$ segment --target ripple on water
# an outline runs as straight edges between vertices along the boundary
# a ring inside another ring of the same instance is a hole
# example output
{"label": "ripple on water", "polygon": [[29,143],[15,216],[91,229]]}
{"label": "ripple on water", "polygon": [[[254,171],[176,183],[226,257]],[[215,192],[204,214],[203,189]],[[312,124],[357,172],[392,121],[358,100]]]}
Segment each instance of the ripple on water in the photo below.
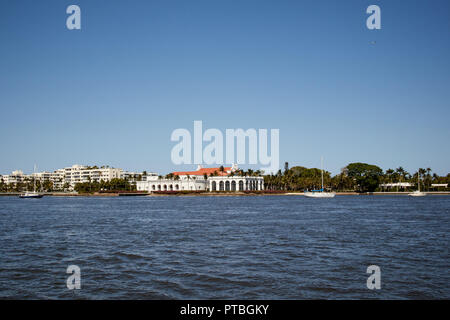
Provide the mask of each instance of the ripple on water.
{"label": "ripple on water", "polygon": [[[347,299],[363,298],[414,299],[450,299],[449,274],[448,232],[450,225],[450,197],[428,197],[412,201],[406,197],[337,197],[329,201],[314,201],[301,197],[162,197],[70,198],[46,197],[34,202],[25,202],[11,197],[0,197],[0,275],[0,298],[46,299],[50,298],[73,299],[208,299],[295,299],[304,298]],[[75,292],[65,289],[66,269],[69,264],[80,265],[82,277],[82,290]],[[371,264],[380,265],[382,272],[382,291],[366,290],[366,267]]]}

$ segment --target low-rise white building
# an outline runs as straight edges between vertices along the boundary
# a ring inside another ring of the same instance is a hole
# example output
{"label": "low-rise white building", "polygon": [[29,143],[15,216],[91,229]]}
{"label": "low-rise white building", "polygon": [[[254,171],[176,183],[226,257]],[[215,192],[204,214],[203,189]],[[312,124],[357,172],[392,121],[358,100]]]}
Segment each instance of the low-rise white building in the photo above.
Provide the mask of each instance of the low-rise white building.
{"label": "low-rise white building", "polygon": [[239,176],[234,174],[239,168],[235,165],[230,167],[218,168],[204,168],[199,166],[196,171],[189,171],[173,172],[165,177],[159,176],[147,176],[146,178],[136,182],[137,190],[142,191],[154,192],[161,191],[222,191],[235,191],[258,190],[264,190],[264,181],[263,177],[245,176]]}
{"label": "low-rise white building", "polygon": [[402,188],[415,186],[415,184],[414,183],[404,182],[398,182],[396,183],[388,183],[380,184],[380,187],[389,188],[398,187]]}
{"label": "low-rise white building", "polygon": [[213,192],[216,191],[253,191],[264,190],[264,177],[246,176],[214,176],[209,178],[208,179],[209,186],[208,189]]}

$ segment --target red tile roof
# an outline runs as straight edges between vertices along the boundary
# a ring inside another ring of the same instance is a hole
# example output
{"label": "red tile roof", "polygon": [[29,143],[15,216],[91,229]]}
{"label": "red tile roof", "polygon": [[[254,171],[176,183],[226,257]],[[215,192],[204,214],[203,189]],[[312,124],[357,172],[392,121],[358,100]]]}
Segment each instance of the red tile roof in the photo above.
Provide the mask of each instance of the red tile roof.
{"label": "red tile roof", "polygon": [[200,170],[194,171],[187,171],[173,172],[174,175],[179,175],[177,176],[186,175],[194,176],[194,175],[198,176],[202,176],[205,174],[210,175],[217,171],[218,176],[226,176],[230,174],[226,172],[229,171],[231,171],[232,167],[224,167],[224,172],[222,172],[221,173],[220,168],[201,168]]}

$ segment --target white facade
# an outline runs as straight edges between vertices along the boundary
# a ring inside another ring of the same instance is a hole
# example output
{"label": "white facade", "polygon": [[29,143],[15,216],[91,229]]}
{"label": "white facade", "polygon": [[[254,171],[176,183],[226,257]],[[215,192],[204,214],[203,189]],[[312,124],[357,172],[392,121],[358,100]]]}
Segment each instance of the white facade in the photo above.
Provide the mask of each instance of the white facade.
{"label": "white facade", "polygon": [[207,181],[202,177],[180,178],[179,180],[162,178],[148,179],[145,181],[136,181],[137,191],[146,191],[150,192],[161,191],[180,191],[185,190],[196,191],[243,191],[264,190],[264,177],[254,177],[246,176],[242,177],[238,176],[213,176],[207,178]]}
{"label": "white facade", "polygon": [[192,190],[190,191],[199,190],[207,190],[207,183],[204,178],[199,176],[193,177],[179,177],[179,179],[171,178],[172,179],[167,179],[160,176],[147,176],[145,180],[139,181],[136,182],[137,191],[146,191],[150,192],[161,191],[171,191]]}
{"label": "white facade", "polygon": [[390,183],[380,184],[381,187],[385,187],[389,188],[394,187],[411,187],[415,185],[416,184],[405,182],[398,182],[396,183]]}
{"label": "white facade", "polygon": [[26,182],[27,179],[30,179],[30,175],[27,175],[22,172],[23,171],[17,170],[15,171],[8,175],[2,175],[3,182],[6,184],[15,184],[19,183]]}
{"label": "white facade", "polygon": [[238,168],[234,165],[231,167],[221,168],[203,168],[199,166],[196,171],[174,172],[171,178],[154,176],[147,176],[141,181],[137,181],[136,186],[138,191],[156,192],[159,191],[214,191],[236,191],[259,190],[264,190],[264,178],[251,176],[238,176],[233,174]]}
{"label": "white facade", "polygon": [[109,181],[115,178],[121,178],[123,170],[114,168],[91,168],[86,166],[76,165],[71,166],[73,167],[68,167],[64,168],[64,183],[69,183],[70,189],[73,189],[77,183],[96,182],[105,181]]}
{"label": "white facade", "polygon": [[34,179],[41,182],[50,181],[53,183],[53,189],[58,190],[62,190],[67,183],[70,190],[73,190],[77,183],[109,181],[115,178],[123,178],[126,176],[132,176],[132,182],[136,180],[140,174],[132,173],[128,173],[124,175],[123,169],[109,168],[104,167],[102,168],[96,168],[79,165],[74,165],[72,166],[57,170],[53,172],[39,172],[28,175],[19,170],[14,171],[9,175],[2,175],[3,182],[6,184],[15,184],[25,182],[30,182]]}
{"label": "white facade", "polygon": [[245,176],[241,177],[239,176],[218,176],[216,177],[210,177],[208,180],[209,187],[207,188],[211,191],[255,191],[264,190],[264,177]]}

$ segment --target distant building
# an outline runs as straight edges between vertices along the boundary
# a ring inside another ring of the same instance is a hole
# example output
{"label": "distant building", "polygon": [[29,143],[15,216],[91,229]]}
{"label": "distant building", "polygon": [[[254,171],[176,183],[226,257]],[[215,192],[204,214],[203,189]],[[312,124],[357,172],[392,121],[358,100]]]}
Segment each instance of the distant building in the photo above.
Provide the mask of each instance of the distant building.
{"label": "distant building", "polygon": [[239,169],[236,165],[229,167],[224,167],[222,172],[220,168],[204,168],[199,165],[196,171],[184,171],[174,172],[170,174],[170,178],[159,176],[147,176],[145,180],[137,181],[136,185],[138,191],[146,191],[150,192],[161,191],[180,191],[184,190],[211,191],[233,191],[256,190],[264,190],[264,181],[263,177],[242,177],[233,174]]}
{"label": "distant building", "polygon": [[110,181],[115,178],[121,178],[122,176],[123,170],[121,169],[105,167],[98,168],[79,165],[73,165],[72,167],[68,167],[64,168],[64,184],[69,183],[69,189],[73,189],[77,183],[81,183],[92,182]]}
{"label": "distant building", "polygon": [[7,175],[2,175],[3,182],[6,184],[14,184],[26,182],[30,177],[30,176],[25,174],[20,170],[15,170],[17,171],[13,171],[11,174]]}
{"label": "distant building", "polygon": [[448,186],[448,184],[444,183],[442,184],[431,184],[431,187],[434,188],[447,188]]}
{"label": "distant building", "polygon": [[2,175],[1,178],[5,184],[12,184],[16,185],[18,183],[30,182],[34,180],[42,182],[49,181],[53,183],[53,189],[58,190],[63,190],[66,186],[69,190],[73,190],[76,184],[79,183],[109,181],[115,178],[127,178],[131,183],[135,183],[135,181],[139,180],[142,174],[125,172],[121,169],[115,168],[103,167],[99,168],[80,165],[75,165],[50,172],[45,171],[33,173],[29,175],[24,174],[22,171],[18,170],[14,171],[9,175]]}
{"label": "distant building", "polygon": [[380,184],[380,187],[386,188],[401,187],[399,188],[412,187],[416,185],[414,183],[402,182],[399,182],[395,183],[390,183]]}

